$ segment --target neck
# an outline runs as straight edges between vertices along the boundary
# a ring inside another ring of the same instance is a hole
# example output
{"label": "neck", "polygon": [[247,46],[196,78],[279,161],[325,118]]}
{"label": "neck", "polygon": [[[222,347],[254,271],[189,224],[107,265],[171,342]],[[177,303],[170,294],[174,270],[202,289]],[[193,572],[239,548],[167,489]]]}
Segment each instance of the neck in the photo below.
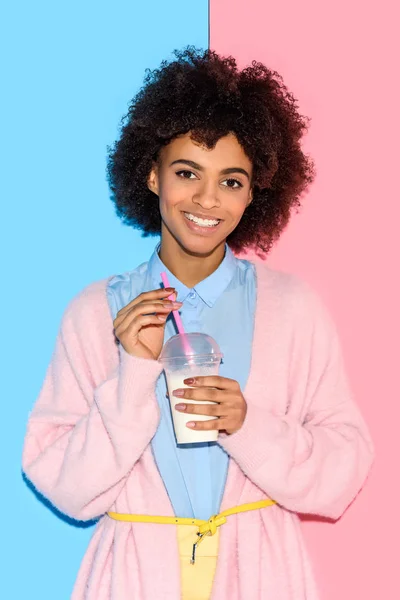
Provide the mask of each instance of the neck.
{"label": "neck", "polygon": [[225,240],[212,251],[206,254],[191,253],[177,242],[169,232],[162,231],[161,243],[159,254],[161,260],[171,273],[188,288],[193,288],[196,284],[205,279],[217,269],[223,260],[225,252]]}

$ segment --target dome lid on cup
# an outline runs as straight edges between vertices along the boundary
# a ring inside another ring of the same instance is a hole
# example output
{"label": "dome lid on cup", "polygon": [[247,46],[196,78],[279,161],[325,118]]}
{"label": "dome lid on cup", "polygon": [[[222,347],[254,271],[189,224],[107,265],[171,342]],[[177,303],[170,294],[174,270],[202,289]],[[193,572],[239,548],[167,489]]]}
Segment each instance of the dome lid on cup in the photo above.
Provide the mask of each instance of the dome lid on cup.
{"label": "dome lid on cup", "polygon": [[178,334],[170,338],[165,344],[160,355],[159,360],[163,362],[178,358],[203,357],[208,357],[211,359],[221,359],[223,356],[217,343],[212,337],[203,333],[197,332],[195,333],[190,333]]}

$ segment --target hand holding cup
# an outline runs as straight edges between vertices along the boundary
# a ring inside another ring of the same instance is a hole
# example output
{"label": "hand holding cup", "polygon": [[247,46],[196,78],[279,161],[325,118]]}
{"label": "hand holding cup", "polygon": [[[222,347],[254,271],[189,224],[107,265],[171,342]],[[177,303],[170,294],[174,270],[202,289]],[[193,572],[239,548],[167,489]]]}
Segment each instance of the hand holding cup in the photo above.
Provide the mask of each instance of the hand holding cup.
{"label": "hand holding cup", "polygon": [[[173,395],[181,401],[175,405],[175,410],[192,415],[194,419],[199,415],[213,417],[213,420],[190,420],[185,426],[198,431],[210,431],[214,430],[223,431],[229,434],[235,433],[242,427],[247,411],[247,404],[241,391],[240,385],[236,380],[217,376],[202,376],[185,379],[183,383],[191,388],[173,390]],[[190,403],[185,403],[180,400],[190,399]],[[215,404],[207,404],[211,401]]]}

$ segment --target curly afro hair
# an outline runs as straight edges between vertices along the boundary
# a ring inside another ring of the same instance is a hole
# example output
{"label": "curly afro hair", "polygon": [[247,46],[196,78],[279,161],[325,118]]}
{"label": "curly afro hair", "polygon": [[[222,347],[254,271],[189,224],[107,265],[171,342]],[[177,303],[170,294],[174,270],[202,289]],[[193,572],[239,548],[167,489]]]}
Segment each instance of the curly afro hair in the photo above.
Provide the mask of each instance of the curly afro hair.
{"label": "curly afro hair", "polygon": [[142,230],[144,235],[161,234],[161,223],[158,196],[147,188],[147,179],[153,162],[158,160],[160,149],[178,136],[189,132],[193,141],[212,149],[221,137],[233,132],[253,166],[253,201],[246,209],[238,225],[226,241],[235,253],[253,249],[260,256],[267,254],[289,222],[292,208],[300,209],[300,197],[315,178],[314,162],[301,151],[300,139],[307,130],[309,119],[298,114],[296,100],[283,83],[281,75],[256,61],[239,72],[234,57],[221,57],[211,49],[201,50],[188,46],[183,50],[174,50],[175,60],[162,62],[159,69],[146,69],[143,86],[130,103],[128,112],[121,120],[121,135],[112,147],[108,146],[107,175],[117,215],[127,224]]}

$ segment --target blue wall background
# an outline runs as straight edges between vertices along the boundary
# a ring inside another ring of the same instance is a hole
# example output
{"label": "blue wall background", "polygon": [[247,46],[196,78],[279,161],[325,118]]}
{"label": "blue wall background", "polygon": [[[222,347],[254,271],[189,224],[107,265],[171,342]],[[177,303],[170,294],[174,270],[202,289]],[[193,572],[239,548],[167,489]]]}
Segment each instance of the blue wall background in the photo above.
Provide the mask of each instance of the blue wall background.
{"label": "blue wall background", "polygon": [[121,224],[114,213],[105,176],[106,148],[118,135],[118,126],[131,98],[141,86],[146,66],[155,69],[163,58],[172,58],[172,50],[191,44],[204,49],[208,47],[208,2],[204,0],[189,2],[179,0],[140,2],[115,0],[111,1],[8,2],[2,18],[1,44],[3,93],[1,97],[1,178],[2,332],[3,423],[0,452],[4,484],[2,498],[2,599],[62,600],[69,598],[80,563],[93,531],[92,527],[80,528],[67,523],[39,501],[22,479],[20,462],[27,418],[40,389],[52,352],[61,317],[69,300],[90,282],[133,268],[148,258],[158,238],[142,239],[139,233]]}

